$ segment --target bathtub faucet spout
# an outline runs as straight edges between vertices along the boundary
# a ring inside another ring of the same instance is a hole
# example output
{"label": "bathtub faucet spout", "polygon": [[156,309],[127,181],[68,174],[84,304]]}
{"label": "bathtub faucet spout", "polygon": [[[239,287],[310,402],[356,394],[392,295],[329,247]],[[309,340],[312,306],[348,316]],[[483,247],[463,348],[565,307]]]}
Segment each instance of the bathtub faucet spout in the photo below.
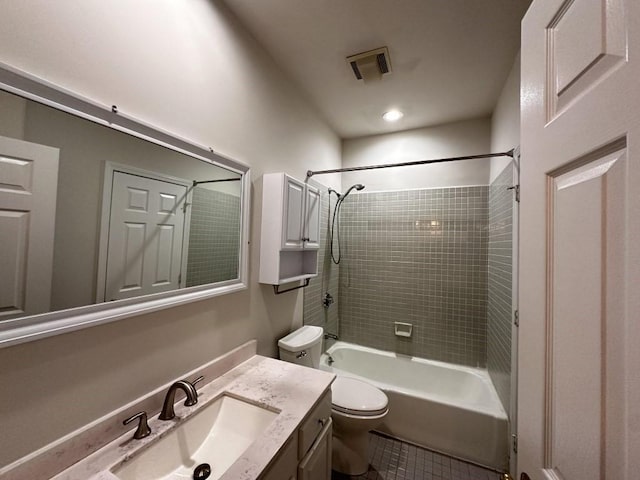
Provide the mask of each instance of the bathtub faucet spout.
{"label": "bathtub faucet spout", "polygon": [[331,355],[327,355],[327,363],[330,367],[334,362],[335,360],[333,359]]}

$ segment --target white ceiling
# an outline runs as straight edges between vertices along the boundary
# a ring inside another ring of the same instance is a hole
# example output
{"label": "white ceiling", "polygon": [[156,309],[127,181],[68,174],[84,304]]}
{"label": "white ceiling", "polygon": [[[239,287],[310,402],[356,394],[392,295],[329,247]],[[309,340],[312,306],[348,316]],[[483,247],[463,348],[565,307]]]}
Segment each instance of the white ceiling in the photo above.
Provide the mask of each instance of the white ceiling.
{"label": "white ceiling", "polygon": [[[286,73],[302,90],[340,136],[346,138],[383,133],[439,124],[491,114],[519,49],[520,22],[531,0],[225,0],[231,10]],[[365,84],[355,79],[345,57],[382,46],[388,46],[393,70],[379,81]],[[405,115],[399,122],[392,124],[382,121],[381,114],[393,107],[401,109]]]}

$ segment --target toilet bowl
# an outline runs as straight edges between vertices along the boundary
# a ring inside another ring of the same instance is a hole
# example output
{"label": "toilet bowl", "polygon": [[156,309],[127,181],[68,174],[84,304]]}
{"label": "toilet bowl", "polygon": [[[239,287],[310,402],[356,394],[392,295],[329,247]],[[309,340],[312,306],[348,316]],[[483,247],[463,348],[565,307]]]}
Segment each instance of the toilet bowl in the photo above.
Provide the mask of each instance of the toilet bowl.
{"label": "toilet bowl", "polygon": [[332,417],[335,426],[333,444],[332,468],[338,472],[350,475],[361,475],[368,470],[367,454],[368,450],[368,432],[381,424],[388,411],[388,400],[386,395],[377,387],[357,379],[339,376],[332,385]]}
{"label": "toilet bowl", "polygon": [[[333,422],[332,469],[347,475],[361,475],[368,470],[367,450],[368,446],[368,432],[380,425],[388,411],[388,400],[386,395],[378,388],[361,380],[342,376],[338,376],[332,385],[332,416]],[[313,326],[304,326],[278,341],[280,359],[286,361],[318,369],[322,347],[323,328]]]}

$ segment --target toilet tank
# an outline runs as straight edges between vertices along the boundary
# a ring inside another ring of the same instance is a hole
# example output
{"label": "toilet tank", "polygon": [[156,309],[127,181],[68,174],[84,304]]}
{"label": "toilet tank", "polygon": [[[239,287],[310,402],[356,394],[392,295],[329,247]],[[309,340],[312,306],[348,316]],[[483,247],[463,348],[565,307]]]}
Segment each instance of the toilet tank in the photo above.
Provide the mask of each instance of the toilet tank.
{"label": "toilet tank", "polygon": [[281,360],[313,368],[319,368],[319,364],[322,348],[323,328],[315,326],[303,326],[278,341],[279,355]]}

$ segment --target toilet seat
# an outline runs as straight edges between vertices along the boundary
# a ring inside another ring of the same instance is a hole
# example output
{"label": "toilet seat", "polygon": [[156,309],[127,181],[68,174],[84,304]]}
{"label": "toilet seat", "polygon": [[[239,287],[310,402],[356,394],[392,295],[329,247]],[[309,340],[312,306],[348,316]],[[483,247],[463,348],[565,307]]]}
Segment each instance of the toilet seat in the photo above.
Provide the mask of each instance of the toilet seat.
{"label": "toilet seat", "polygon": [[332,384],[332,409],[338,412],[350,415],[368,417],[379,416],[387,412],[388,399],[384,392],[372,385],[363,381],[353,378],[338,376]]}

